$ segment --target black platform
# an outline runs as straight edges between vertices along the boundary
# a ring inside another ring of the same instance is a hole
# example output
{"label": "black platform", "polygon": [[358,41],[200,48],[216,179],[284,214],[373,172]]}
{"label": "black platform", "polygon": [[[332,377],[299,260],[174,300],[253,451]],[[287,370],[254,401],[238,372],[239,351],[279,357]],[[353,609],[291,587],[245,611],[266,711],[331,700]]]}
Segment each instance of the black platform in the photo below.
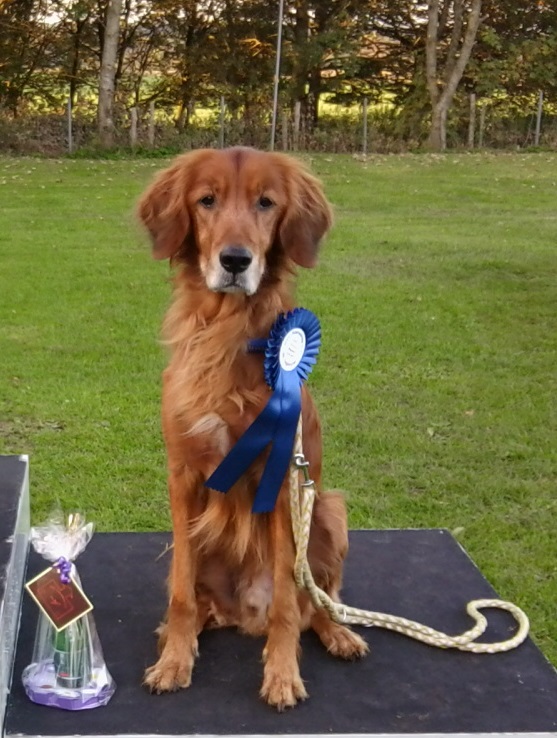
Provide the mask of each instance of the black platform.
{"label": "black platform", "polygon": [[[108,665],[119,686],[109,706],[77,714],[37,706],[27,701],[20,682],[21,669],[30,661],[37,610],[27,597],[24,604],[12,692],[9,701],[5,727],[5,736],[204,735],[314,735],[499,734],[545,734],[557,732],[557,673],[530,640],[514,651],[495,655],[476,655],[435,649],[381,629],[359,629],[371,646],[371,654],[361,662],[346,663],[329,656],[312,633],[303,634],[301,671],[311,698],[291,710],[279,715],[257,697],[262,677],[261,653],[264,642],[230,630],[203,632],[192,687],[174,694],[152,696],[140,687],[143,670],[156,659],[156,643],[152,633],[163,613],[168,556],[159,557],[169,540],[164,534],[97,534],[77,564],[86,590],[96,606],[96,619]],[[348,604],[403,615],[451,633],[463,632],[471,624],[464,611],[467,600],[494,596],[494,592],[452,536],[444,530],[354,531],[346,570],[344,598]],[[489,611],[489,641],[506,638],[515,627],[506,614]],[[32,554],[29,576],[45,565]]]}

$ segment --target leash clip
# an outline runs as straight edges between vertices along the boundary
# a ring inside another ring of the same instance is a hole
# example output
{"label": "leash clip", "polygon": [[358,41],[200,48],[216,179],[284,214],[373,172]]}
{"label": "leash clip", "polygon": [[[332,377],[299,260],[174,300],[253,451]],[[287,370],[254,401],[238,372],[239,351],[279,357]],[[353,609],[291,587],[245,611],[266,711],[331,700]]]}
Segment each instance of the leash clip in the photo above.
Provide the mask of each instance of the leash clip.
{"label": "leash clip", "polygon": [[314,484],[313,480],[311,480],[309,473],[309,462],[305,458],[305,457],[302,453],[294,454],[293,459],[294,464],[297,468],[303,472],[305,482],[300,486],[305,487],[310,486]]}

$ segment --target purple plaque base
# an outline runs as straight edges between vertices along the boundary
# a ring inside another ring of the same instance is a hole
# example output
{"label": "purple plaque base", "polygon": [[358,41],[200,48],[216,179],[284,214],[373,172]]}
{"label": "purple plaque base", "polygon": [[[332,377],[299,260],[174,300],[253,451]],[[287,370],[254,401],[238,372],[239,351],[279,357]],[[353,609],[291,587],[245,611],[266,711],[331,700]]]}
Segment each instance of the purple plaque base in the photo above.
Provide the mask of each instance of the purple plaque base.
{"label": "purple plaque base", "polygon": [[107,679],[106,669],[97,669],[93,670],[92,678],[86,687],[73,689],[59,686],[56,682],[55,664],[50,660],[31,664],[24,670],[23,677],[24,688],[29,699],[38,704],[68,710],[84,710],[106,705],[112,696],[115,690],[114,682],[109,678]]}

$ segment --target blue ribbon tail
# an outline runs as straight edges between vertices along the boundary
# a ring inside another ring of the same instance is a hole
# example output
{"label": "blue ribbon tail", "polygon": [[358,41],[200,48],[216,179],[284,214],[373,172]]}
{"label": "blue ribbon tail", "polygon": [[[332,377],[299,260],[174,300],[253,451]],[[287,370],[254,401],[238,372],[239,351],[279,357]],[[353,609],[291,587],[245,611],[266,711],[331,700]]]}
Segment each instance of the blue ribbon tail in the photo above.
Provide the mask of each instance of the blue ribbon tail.
{"label": "blue ribbon tail", "polygon": [[301,391],[299,378],[295,372],[281,372],[275,392],[280,402],[280,408],[275,426],[271,451],[258,487],[252,509],[254,513],[270,512],[274,509],[279,492],[288,470],[293,451],[297,426],[301,411]]}
{"label": "blue ribbon tail", "polygon": [[228,492],[264,449],[272,441],[277,417],[280,413],[280,399],[273,394],[264,409],[237,442],[210,477],[205,481],[205,486],[221,492]]}

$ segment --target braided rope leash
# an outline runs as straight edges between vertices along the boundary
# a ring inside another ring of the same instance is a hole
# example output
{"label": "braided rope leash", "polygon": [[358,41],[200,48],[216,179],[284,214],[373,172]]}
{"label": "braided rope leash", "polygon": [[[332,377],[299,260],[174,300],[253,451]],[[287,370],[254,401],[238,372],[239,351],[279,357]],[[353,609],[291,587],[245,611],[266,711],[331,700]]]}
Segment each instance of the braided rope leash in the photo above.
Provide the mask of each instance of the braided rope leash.
{"label": "braided rope leash", "polygon": [[[473,600],[467,604],[466,611],[477,624],[461,635],[451,636],[411,620],[379,612],[362,610],[333,601],[314,581],[307,558],[307,552],[314,501],[316,494],[315,485],[309,476],[309,464],[303,456],[300,418],[296,436],[293,461],[290,467],[290,505],[296,551],[295,578],[298,587],[308,591],[315,606],[326,610],[333,621],[344,624],[355,624],[369,627],[374,626],[394,631],[439,648],[451,648],[476,653],[497,653],[514,649],[526,639],[529,629],[529,621],[525,613],[517,606],[512,603],[497,599],[485,599]],[[477,643],[476,641],[487,629],[487,618],[480,612],[484,608],[494,608],[509,611],[519,625],[515,635],[508,640],[494,643]],[[300,484],[300,471],[304,476],[304,481]]]}

